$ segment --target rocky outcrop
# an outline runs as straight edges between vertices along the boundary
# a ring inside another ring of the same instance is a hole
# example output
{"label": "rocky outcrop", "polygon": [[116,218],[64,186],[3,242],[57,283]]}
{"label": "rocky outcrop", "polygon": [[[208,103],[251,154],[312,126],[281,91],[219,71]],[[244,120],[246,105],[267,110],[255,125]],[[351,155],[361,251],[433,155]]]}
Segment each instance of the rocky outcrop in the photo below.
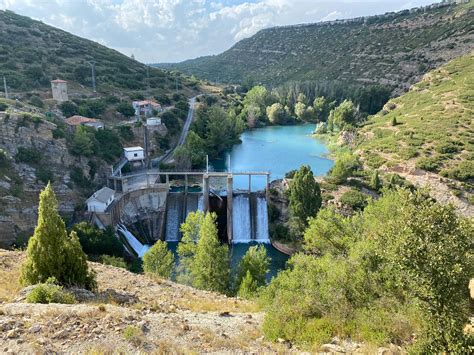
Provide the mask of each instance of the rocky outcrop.
{"label": "rocky outcrop", "polygon": [[[69,173],[70,168],[74,166],[79,167],[87,174],[89,170],[88,161],[74,157],[68,153],[65,139],[55,139],[52,135],[57,126],[38,115],[32,116],[27,113],[14,111],[9,113],[1,113],[0,118],[0,149],[4,151],[10,160],[8,168],[0,169],[0,247],[9,248],[17,238],[26,238],[31,234],[36,223],[37,214],[38,196],[44,185],[39,176],[41,171],[46,172],[53,178],[53,185],[60,204],[59,209],[61,213],[70,214],[74,211],[76,205],[84,202],[84,197],[74,190]],[[20,148],[25,148],[37,151],[40,158],[36,157],[30,162],[24,163],[17,161],[16,157]],[[96,179],[100,179],[99,175]]]}

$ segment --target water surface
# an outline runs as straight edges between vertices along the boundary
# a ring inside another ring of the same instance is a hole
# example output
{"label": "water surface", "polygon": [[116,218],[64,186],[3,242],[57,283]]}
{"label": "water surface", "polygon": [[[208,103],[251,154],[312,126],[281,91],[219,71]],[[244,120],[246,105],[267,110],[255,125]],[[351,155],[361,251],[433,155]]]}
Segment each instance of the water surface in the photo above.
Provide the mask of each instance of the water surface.
{"label": "water surface", "polygon": [[[301,165],[309,165],[316,176],[325,176],[333,165],[333,161],[327,158],[328,150],[324,142],[311,136],[315,125],[309,124],[290,126],[273,126],[246,131],[241,136],[242,143],[234,146],[224,159],[211,161],[214,170],[228,170],[228,162],[230,157],[231,172],[244,172],[253,171],[262,172],[269,171],[271,175],[271,180],[282,179],[289,170],[299,169]],[[248,189],[249,183],[247,176],[240,177],[234,176],[234,189]],[[266,183],[265,177],[252,177],[252,191],[263,190]]]}

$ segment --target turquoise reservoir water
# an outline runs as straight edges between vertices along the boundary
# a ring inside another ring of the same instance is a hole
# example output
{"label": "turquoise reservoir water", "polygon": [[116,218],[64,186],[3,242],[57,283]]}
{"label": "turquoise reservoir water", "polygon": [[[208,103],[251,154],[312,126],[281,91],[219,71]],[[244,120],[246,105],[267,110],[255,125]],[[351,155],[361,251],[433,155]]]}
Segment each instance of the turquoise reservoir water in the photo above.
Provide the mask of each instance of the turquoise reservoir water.
{"label": "turquoise reservoir water", "polygon": [[[293,169],[297,169],[302,165],[310,165],[316,177],[326,175],[334,162],[327,158],[328,150],[324,142],[311,136],[314,126],[313,124],[291,126],[274,126],[245,131],[241,137],[242,143],[234,146],[224,159],[211,161],[215,170],[228,170],[228,159],[230,155],[231,172],[266,171],[271,172],[271,180],[282,179],[285,173]],[[252,177],[252,191],[264,190],[266,182],[264,177]],[[249,185],[248,177],[234,177],[234,188],[247,190]]]}

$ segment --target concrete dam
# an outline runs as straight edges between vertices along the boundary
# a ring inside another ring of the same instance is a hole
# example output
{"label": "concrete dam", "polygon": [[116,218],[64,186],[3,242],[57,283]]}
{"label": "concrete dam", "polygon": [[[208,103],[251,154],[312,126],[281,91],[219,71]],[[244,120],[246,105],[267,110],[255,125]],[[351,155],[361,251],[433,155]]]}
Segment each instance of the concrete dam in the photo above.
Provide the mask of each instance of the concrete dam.
{"label": "concrete dam", "polygon": [[[185,220],[188,214],[195,211],[212,212],[216,213],[220,241],[234,244],[255,242],[262,243],[269,243],[267,198],[269,193],[268,188],[264,191],[254,192],[250,189],[252,175],[266,176],[269,181],[269,173],[229,173],[207,172],[163,172],[155,170],[146,171],[127,175],[113,176],[109,179],[109,185],[115,192],[115,200],[104,213],[91,213],[91,220],[101,228],[111,224],[130,253],[142,258],[148,247],[158,240],[164,240],[168,242],[178,242],[181,238],[180,226]],[[249,175],[249,190],[233,190],[233,175]],[[190,186],[190,181],[197,179],[198,183]],[[170,177],[176,180],[170,183]]]}
{"label": "concrete dam", "polygon": [[[233,194],[232,203],[232,208],[228,208],[229,200],[226,195],[220,196],[211,196],[209,204],[210,206],[209,211],[216,213],[219,232],[221,240],[228,241],[233,244],[254,242],[269,243],[268,220],[268,215],[266,198],[264,194],[255,192],[249,193],[237,193]],[[204,198],[202,193],[188,193],[187,196],[183,193],[169,193],[166,212],[165,240],[169,242],[176,242],[180,240],[181,234],[179,230],[180,225],[185,221],[186,217],[190,212],[198,211],[204,211]],[[232,240],[227,234],[228,224],[228,219],[232,220]],[[232,214],[231,218],[228,217],[229,210]]]}

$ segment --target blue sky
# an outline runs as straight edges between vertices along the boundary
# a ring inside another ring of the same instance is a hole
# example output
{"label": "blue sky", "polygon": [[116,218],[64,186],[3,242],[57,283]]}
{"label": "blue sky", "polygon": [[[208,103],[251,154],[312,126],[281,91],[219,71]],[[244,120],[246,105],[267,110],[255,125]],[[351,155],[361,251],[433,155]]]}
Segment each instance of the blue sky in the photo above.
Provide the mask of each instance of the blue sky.
{"label": "blue sky", "polygon": [[316,22],[377,14],[426,5],[439,1],[433,0],[0,0],[0,9],[8,9],[22,15],[29,16],[72,33],[98,42],[128,55],[132,54],[141,62],[174,62],[206,55],[217,54],[229,48],[238,41],[254,34],[262,29],[274,26]]}

